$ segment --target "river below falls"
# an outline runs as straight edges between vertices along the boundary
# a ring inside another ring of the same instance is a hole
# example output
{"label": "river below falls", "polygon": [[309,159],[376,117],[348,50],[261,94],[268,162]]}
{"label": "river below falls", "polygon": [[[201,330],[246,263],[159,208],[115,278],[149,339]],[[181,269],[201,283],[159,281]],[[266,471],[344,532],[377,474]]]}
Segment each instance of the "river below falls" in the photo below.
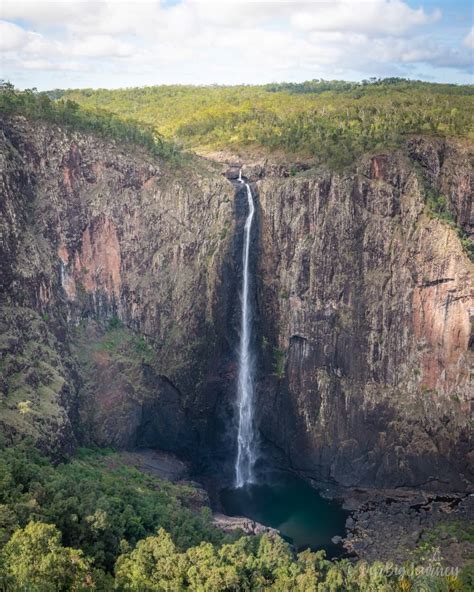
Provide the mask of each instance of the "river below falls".
{"label": "river below falls", "polygon": [[317,550],[324,549],[329,557],[337,557],[343,553],[342,545],[336,545],[330,540],[336,535],[345,536],[345,524],[348,514],[337,502],[323,498],[318,492],[303,480],[295,476],[279,474],[263,483],[249,485],[236,489],[223,489],[220,493],[220,500],[225,513],[231,516],[245,516],[262,524],[279,530],[282,536],[299,551],[306,549]]}

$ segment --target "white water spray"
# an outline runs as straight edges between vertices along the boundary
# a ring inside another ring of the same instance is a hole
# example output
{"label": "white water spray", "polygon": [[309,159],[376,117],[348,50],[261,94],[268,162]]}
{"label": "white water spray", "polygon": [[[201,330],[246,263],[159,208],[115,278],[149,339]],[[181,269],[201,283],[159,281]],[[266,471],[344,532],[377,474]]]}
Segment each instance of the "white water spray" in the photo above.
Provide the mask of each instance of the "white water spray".
{"label": "white water spray", "polygon": [[256,459],[256,440],[254,428],[254,371],[253,358],[251,352],[251,306],[249,296],[249,259],[251,231],[255,208],[250,185],[243,180],[240,170],[239,175],[239,181],[245,185],[247,193],[248,207],[248,213],[244,229],[244,240],[242,262],[243,276],[241,300],[241,326],[239,352],[238,383],[237,401],[238,409],[238,431],[237,440],[238,448],[235,469],[235,486],[239,488],[254,481],[254,467]]}

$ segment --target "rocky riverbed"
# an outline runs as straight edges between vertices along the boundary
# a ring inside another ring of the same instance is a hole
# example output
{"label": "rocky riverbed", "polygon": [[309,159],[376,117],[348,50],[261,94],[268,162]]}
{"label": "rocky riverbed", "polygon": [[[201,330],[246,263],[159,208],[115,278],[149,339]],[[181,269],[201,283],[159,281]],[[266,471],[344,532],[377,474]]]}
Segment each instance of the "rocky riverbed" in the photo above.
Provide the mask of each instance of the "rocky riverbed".
{"label": "rocky riverbed", "polygon": [[346,522],[347,533],[345,538],[337,538],[349,554],[368,561],[394,562],[399,564],[409,561],[435,556],[446,566],[461,567],[474,558],[474,495],[465,493],[439,494],[423,491],[394,489],[376,490],[363,489],[337,490],[326,489],[322,493],[330,497],[343,498],[343,507],[352,513]]}

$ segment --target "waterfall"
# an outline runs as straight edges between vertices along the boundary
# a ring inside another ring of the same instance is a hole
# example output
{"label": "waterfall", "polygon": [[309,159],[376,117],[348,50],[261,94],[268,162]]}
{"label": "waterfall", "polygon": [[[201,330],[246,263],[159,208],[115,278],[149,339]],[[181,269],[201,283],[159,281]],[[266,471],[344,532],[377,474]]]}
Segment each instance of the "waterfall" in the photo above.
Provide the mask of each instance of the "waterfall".
{"label": "waterfall", "polygon": [[248,212],[244,228],[244,237],[242,259],[242,266],[243,274],[241,300],[241,325],[238,364],[238,381],[237,396],[238,414],[237,455],[235,469],[235,486],[239,488],[254,481],[254,467],[256,459],[256,441],[254,429],[254,370],[253,357],[251,351],[252,317],[251,305],[249,295],[249,259],[251,232],[255,209],[251,188],[242,178],[240,170],[239,175],[239,181],[245,185],[247,194]]}

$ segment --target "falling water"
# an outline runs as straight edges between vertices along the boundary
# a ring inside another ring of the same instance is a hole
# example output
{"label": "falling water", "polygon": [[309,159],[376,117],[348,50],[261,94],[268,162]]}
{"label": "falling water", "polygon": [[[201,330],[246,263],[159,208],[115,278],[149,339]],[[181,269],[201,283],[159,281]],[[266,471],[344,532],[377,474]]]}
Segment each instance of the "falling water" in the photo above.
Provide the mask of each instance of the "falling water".
{"label": "falling water", "polygon": [[239,354],[237,404],[238,406],[238,447],[235,470],[236,476],[235,483],[237,488],[243,487],[245,484],[254,482],[254,467],[256,459],[256,454],[254,426],[254,393],[253,362],[251,351],[251,306],[249,296],[249,258],[251,231],[255,209],[253,197],[249,184],[243,181],[240,170],[239,181],[245,185],[247,193],[248,207],[248,213],[244,229],[244,240],[242,261],[243,275],[241,302],[241,324]]}

